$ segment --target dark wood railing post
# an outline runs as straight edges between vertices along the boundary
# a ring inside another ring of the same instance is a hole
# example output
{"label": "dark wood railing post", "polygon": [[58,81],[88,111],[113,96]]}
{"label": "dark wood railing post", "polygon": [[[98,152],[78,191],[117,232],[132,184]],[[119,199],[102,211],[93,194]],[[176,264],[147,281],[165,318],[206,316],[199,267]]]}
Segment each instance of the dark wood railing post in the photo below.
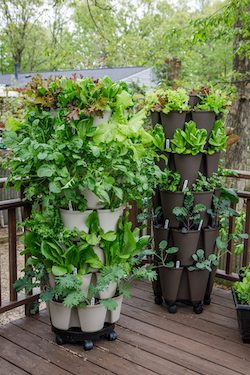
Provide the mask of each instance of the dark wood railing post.
{"label": "dark wood railing post", "polygon": [[11,207],[8,211],[8,228],[9,250],[9,279],[10,297],[10,301],[16,301],[17,299],[17,293],[12,284],[16,281],[17,277],[17,260],[16,231],[16,209]]}
{"label": "dark wood railing post", "polygon": [[[242,264],[243,266],[247,266],[249,262],[250,246],[250,240],[249,238],[244,241],[244,248]],[[246,204],[246,216],[245,229],[245,233],[247,233],[250,237],[250,198],[248,198]]]}

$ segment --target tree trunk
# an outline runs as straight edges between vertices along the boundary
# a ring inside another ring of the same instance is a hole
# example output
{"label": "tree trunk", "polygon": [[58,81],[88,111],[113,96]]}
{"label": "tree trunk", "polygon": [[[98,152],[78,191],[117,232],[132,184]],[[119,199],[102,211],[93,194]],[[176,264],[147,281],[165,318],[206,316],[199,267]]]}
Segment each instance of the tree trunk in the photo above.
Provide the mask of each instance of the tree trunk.
{"label": "tree trunk", "polygon": [[[245,51],[239,55],[240,54],[234,53],[233,69],[236,74],[236,81],[234,83],[236,87],[236,97],[233,103],[226,121],[226,126],[232,129],[232,132],[237,134],[239,138],[238,142],[229,148],[226,155],[226,168],[242,170],[247,170],[249,166],[249,150],[248,150],[250,142],[250,82],[249,78],[250,62],[246,55]],[[247,42],[243,38],[242,33],[238,32],[235,38],[234,45],[235,52],[239,46],[243,42]],[[237,180],[235,187],[239,190],[245,190],[246,186],[246,181],[242,180]],[[242,25],[240,21],[234,26],[242,30]]]}

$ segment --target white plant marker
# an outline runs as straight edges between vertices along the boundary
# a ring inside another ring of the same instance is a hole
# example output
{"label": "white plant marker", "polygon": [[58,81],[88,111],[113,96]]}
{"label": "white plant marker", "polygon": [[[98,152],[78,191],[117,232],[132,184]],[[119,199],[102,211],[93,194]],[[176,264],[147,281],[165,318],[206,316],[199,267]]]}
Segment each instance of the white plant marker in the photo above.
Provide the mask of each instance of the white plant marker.
{"label": "white plant marker", "polygon": [[183,191],[187,188],[188,184],[188,180],[184,180],[182,191]]}
{"label": "white plant marker", "polygon": [[76,275],[77,275],[78,272],[76,266],[73,271],[73,274]]}
{"label": "white plant marker", "polygon": [[70,211],[74,211],[73,210],[72,202],[70,200],[68,206]]}
{"label": "white plant marker", "polygon": [[94,306],[95,304],[95,299],[93,296],[91,299],[90,306]]}
{"label": "white plant marker", "polygon": [[170,139],[166,139],[166,148],[170,148]]}
{"label": "white plant marker", "polygon": [[180,261],[178,259],[176,262],[176,268],[180,268]]}
{"label": "white plant marker", "polygon": [[165,220],[164,229],[168,229],[169,225],[169,219],[167,219]]}
{"label": "white plant marker", "polygon": [[200,231],[202,227],[203,221],[203,219],[202,219],[199,224],[198,231]]}

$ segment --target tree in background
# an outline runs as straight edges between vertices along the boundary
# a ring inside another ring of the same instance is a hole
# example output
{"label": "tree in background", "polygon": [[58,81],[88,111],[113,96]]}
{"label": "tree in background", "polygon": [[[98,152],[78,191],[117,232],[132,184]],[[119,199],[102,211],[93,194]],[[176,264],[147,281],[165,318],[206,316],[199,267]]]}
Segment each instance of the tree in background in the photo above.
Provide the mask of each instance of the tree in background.
{"label": "tree in background", "polygon": [[38,20],[41,13],[41,7],[44,3],[40,0],[29,1],[25,0],[1,0],[0,5],[0,11],[2,22],[4,26],[4,31],[3,29],[5,43],[7,43],[8,47],[13,59],[15,70],[16,77],[21,66],[24,50],[27,44],[28,37],[32,31],[34,26]]}
{"label": "tree in background", "polygon": [[[226,166],[230,168],[247,170],[249,163],[249,153],[250,131],[249,120],[250,122],[250,0],[244,0],[238,1],[236,0],[225,1],[224,6],[215,14],[207,18],[197,20],[194,24],[194,41],[200,41],[207,44],[210,41],[217,42],[221,40],[226,44],[233,39],[233,51],[232,74],[231,83],[235,85],[236,89],[236,96],[227,119],[227,126],[235,132],[239,137],[239,141],[230,148],[226,160]],[[243,180],[237,187],[244,190],[245,184]]]}

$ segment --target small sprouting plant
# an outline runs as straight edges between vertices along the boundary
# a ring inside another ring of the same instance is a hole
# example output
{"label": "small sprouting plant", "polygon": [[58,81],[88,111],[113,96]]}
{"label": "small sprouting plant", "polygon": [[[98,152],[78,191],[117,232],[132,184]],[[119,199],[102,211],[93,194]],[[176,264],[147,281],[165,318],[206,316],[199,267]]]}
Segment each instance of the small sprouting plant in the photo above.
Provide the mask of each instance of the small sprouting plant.
{"label": "small sprouting plant", "polygon": [[199,192],[212,191],[216,189],[218,189],[222,187],[222,183],[221,178],[218,174],[214,173],[210,178],[208,178],[201,173],[199,171],[199,174],[197,180],[193,183],[192,187],[192,191],[195,192]]}
{"label": "small sprouting plant", "polygon": [[168,260],[169,255],[172,255],[177,253],[178,252],[178,248],[176,247],[172,247],[168,248],[168,243],[166,240],[162,240],[159,245],[159,253],[157,253],[156,252],[155,257],[158,263],[159,267],[172,268],[176,265],[175,264],[173,260],[169,261]]}
{"label": "small sprouting plant", "polygon": [[176,217],[177,221],[179,221],[182,227],[183,228],[181,228],[183,232],[187,232],[191,230],[197,230],[199,226],[201,219],[201,213],[205,211],[206,209],[205,205],[201,204],[198,204],[194,205],[194,198],[193,194],[189,191],[184,195],[184,200],[183,207],[174,207],[173,212]]}
{"label": "small sprouting plant", "polygon": [[208,270],[210,273],[212,270],[212,266],[217,267],[218,265],[218,260],[216,255],[214,254],[210,254],[208,258],[206,259],[204,250],[202,249],[198,249],[192,256],[193,259],[195,263],[191,266],[188,267],[189,272],[190,271],[199,270]]}

